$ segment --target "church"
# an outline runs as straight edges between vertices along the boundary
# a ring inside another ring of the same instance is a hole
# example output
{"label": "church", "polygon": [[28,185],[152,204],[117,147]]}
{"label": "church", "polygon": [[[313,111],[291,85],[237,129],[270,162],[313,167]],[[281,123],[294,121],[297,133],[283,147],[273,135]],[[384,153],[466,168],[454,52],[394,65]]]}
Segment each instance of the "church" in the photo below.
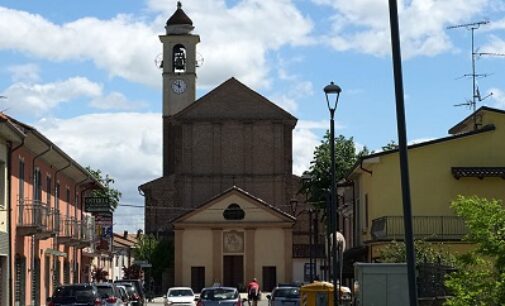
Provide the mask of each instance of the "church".
{"label": "church", "polygon": [[305,212],[304,196],[298,194],[300,178],[292,174],[292,134],[297,122],[296,118],[266,98],[232,77],[200,98],[196,100],[197,60],[196,48],[201,39],[194,31],[193,23],[178,2],[177,9],[167,22],[165,34],[159,36],[163,49],[162,71],[163,93],[163,175],[138,187],[145,198],[145,232],[160,237],[164,237],[174,244],[174,265],[166,274],[163,286],[190,286],[196,291],[217,282],[227,286],[241,287],[255,276],[260,282],[265,292],[282,282],[304,281],[308,256],[308,216]]}

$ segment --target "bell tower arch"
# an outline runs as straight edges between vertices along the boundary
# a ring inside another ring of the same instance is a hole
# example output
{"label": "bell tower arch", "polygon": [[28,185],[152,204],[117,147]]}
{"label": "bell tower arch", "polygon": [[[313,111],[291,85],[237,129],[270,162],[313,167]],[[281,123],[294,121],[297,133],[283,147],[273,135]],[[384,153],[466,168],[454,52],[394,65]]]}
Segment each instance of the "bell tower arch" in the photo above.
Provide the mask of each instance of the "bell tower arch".
{"label": "bell tower arch", "polygon": [[166,117],[172,116],[180,111],[195,101],[196,91],[196,46],[200,41],[200,37],[192,33],[194,27],[191,20],[182,9],[182,5],[178,1],[177,9],[174,13],[168,20],[165,27],[166,31],[165,35],[160,35],[159,38],[163,45],[163,59],[162,63],[163,89],[163,116]]}

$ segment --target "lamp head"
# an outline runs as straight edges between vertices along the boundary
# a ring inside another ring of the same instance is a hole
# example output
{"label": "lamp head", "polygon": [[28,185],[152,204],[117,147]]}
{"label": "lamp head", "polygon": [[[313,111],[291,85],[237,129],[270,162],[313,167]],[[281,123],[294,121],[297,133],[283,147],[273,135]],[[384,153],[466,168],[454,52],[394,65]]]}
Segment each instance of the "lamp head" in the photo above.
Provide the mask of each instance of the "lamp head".
{"label": "lamp head", "polygon": [[[342,92],[341,88],[332,81],[329,85],[325,86],[323,90],[324,90],[328,107],[328,108],[332,114],[336,109],[340,93]],[[332,96],[330,95],[335,95],[335,100],[333,104],[334,105],[330,105],[330,100],[329,96]]]}

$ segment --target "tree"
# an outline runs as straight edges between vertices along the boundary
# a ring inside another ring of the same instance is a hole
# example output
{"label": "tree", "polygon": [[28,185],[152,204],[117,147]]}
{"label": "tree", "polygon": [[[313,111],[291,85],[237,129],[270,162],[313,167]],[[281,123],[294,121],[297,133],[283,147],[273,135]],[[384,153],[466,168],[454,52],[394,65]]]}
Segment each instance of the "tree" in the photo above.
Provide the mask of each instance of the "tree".
{"label": "tree", "polygon": [[103,282],[107,281],[108,276],[108,272],[103,268],[102,268],[99,267],[95,268],[92,274],[93,280],[95,282]]}
{"label": "tree", "polygon": [[138,260],[145,260],[149,262],[150,264],[152,261],[153,255],[159,243],[155,238],[153,235],[142,235],[144,236],[140,236],[135,245],[134,250],[133,248],[135,258]]}
{"label": "tree", "polygon": [[123,267],[124,276],[122,277],[125,279],[142,279],[143,277],[143,273],[142,269],[139,265],[135,264],[132,265],[128,267]]}
{"label": "tree", "polygon": [[457,259],[458,271],[450,275],[446,282],[446,286],[452,291],[453,297],[447,301],[446,305],[454,306],[473,305],[491,306],[496,305],[502,305],[505,300],[505,209],[501,201],[483,199],[475,196],[471,197],[458,196],[451,206],[457,215],[463,218],[468,232],[465,240],[474,244],[476,248]]}
{"label": "tree", "polygon": [[107,174],[103,175],[100,169],[95,170],[88,166],[86,168],[91,175],[105,187],[104,189],[95,189],[91,191],[91,196],[96,197],[105,197],[109,199],[109,202],[114,209],[119,205],[119,201],[122,194],[115,188],[111,185],[115,183],[114,179]]}
{"label": "tree", "polygon": [[[454,266],[456,258],[444,248],[443,244],[437,243],[432,243],[422,240],[416,240],[414,245],[416,260],[416,264],[425,263],[439,263],[443,265]],[[402,263],[406,262],[406,248],[404,242],[393,241],[380,251],[381,261],[387,263]]]}
{"label": "tree", "polygon": [[399,146],[398,145],[394,140],[390,140],[390,142],[383,146],[382,147],[382,151],[388,151],[398,149]]}
{"label": "tree", "polygon": [[[331,184],[331,176],[330,171],[331,167],[330,136],[328,130],[323,138],[320,145],[314,150],[314,157],[309,170],[304,172],[300,192],[306,195],[309,202],[313,202],[316,207],[324,208],[325,196],[329,189]],[[337,182],[345,177],[360,157],[368,154],[369,152],[365,146],[358,154],[352,137],[348,138],[340,134],[335,140],[335,177]]]}

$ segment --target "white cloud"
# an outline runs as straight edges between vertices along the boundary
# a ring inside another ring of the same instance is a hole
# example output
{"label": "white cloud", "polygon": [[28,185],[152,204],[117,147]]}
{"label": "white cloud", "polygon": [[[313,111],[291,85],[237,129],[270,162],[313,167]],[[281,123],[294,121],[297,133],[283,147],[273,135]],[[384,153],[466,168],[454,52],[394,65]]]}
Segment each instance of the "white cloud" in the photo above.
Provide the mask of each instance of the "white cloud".
{"label": "white cloud", "polygon": [[[487,9],[498,9],[491,5],[491,0],[470,0],[466,1],[454,0],[439,1],[435,0],[400,0],[398,6],[400,21],[400,30],[402,42],[402,52],[406,58],[417,56],[430,56],[451,50],[453,46],[447,34],[446,27],[453,24],[467,22]],[[389,14],[387,1],[377,0],[356,0],[352,1],[342,0],[313,0],[316,4],[331,6],[335,11],[333,18],[333,30],[329,37],[331,45],[338,50],[353,50],[364,53],[382,56],[390,53],[390,39]]]}
{"label": "white cloud", "polygon": [[9,98],[3,104],[8,108],[8,112],[15,116],[20,114],[40,116],[45,114],[58,105],[80,97],[96,97],[102,94],[102,86],[83,77],[74,77],[63,81],[59,81],[45,84],[35,84],[20,82],[14,83],[1,93]]}
{"label": "white cloud", "polygon": [[[153,60],[161,51],[162,46],[157,36],[164,32],[164,23],[175,9],[175,2],[170,0],[164,1],[149,1],[150,9],[158,14],[152,23],[146,23],[128,15],[122,15],[106,20],[88,17],[60,25],[53,23],[41,16],[17,10],[0,7],[0,49],[17,50],[46,59],[57,61],[76,60],[91,60],[98,67],[106,71],[112,76],[118,76],[134,82],[160,87],[161,81],[160,72],[156,69]],[[207,0],[203,1],[184,1],[184,9],[193,20],[196,27],[195,32],[203,38],[198,50],[205,59],[205,65],[198,71],[199,79],[199,86],[210,88],[233,76],[253,87],[269,85],[268,75],[269,69],[266,59],[267,53],[287,44],[303,44],[308,42],[312,24],[289,0],[281,0],[273,2],[243,0],[233,7],[226,7],[225,0]]]}
{"label": "white cloud", "polygon": [[39,67],[35,64],[24,64],[22,65],[13,65],[8,67],[7,69],[10,74],[11,74],[11,78],[13,82],[36,82],[40,80],[39,71]]}
{"label": "white cloud", "polygon": [[97,109],[108,110],[134,110],[145,106],[146,104],[143,102],[137,102],[129,101],[122,93],[116,92],[112,92],[105,96],[96,97],[90,101],[90,106],[91,106]]}
{"label": "white cloud", "polygon": [[491,98],[494,102],[494,107],[505,109],[505,92],[502,90],[497,88],[493,88],[489,90],[494,94],[491,97]]}
{"label": "white cloud", "polygon": [[[121,203],[143,205],[143,199],[136,190],[138,186],[161,175],[161,126],[161,113],[107,113],[85,115],[68,119],[45,119],[33,124],[36,128],[83,166],[90,166],[95,169],[99,169],[115,178],[114,186],[123,193]],[[132,227],[125,227],[131,230],[138,228],[138,221],[143,221],[143,210],[136,208],[129,209],[125,207],[117,211],[122,214],[131,213],[137,222],[132,222]]]}

